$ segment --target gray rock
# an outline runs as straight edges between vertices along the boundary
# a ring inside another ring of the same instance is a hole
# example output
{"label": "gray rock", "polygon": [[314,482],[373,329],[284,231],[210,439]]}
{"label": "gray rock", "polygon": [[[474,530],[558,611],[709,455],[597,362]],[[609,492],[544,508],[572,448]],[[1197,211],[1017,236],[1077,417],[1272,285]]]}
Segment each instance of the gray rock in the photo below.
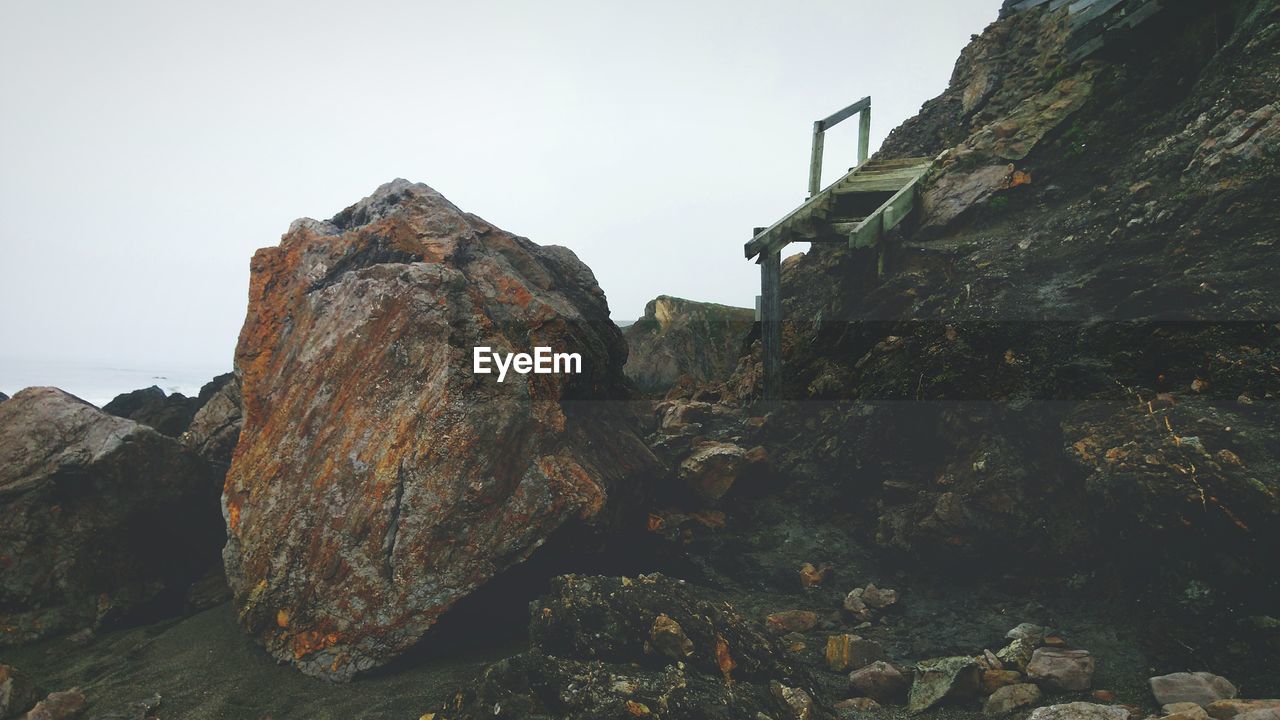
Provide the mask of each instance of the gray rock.
{"label": "gray rock", "polygon": [[908,688],[908,679],[895,667],[888,662],[876,661],[849,674],[849,689],[853,694],[871,698],[881,703],[896,703],[902,701]]}
{"label": "gray rock", "polygon": [[1155,698],[1160,705],[1189,702],[1204,706],[1219,700],[1236,698],[1237,688],[1225,678],[1206,672],[1180,672],[1149,678],[1149,684]]}
{"label": "gray rock", "polygon": [[1129,720],[1130,712],[1122,706],[1111,706],[1085,702],[1073,702],[1038,708],[1031,713],[1028,720]]}
{"label": "gray rock", "polygon": [[239,377],[234,376],[214,393],[195,415],[187,429],[179,438],[182,444],[224,472],[230,466],[232,455],[238,441],[243,418],[241,384]]}
{"label": "gray rock", "polygon": [[1088,651],[1051,648],[1040,648],[1035,650],[1027,667],[1027,674],[1030,680],[1050,690],[1067,691],[1080,691],[1090,688],[1096,662]]}
{"label": "gray rock", "polygon": [[994,715],[1006,714],[1020,708],[1035,704],[1041,697],[1041,692],[1036,684],[1028,683],[1020,683],[999,688],[988,697],[983,710],[985,714]]}
{"label": "gray rock", "polygon": [[0,518],[0,542],[9,563],[0,577],[0,625],[14,629],[0,637],[0,645],[24,642],[99,625],[144,609],[172,590],[180,591],[216,561],[224,536],[218,505],[219,484],[204,462],[182,449],[178,442],[134,421],[115,417],[57,388],[37,387],[24,390],[0,406]]}
{"label": "gray rock", "polygon": [[0,664],[0,719],[16,718],[31,708],[44,694],[28,676],[12,666]]}
{"label": "gray rock", "polygon": [[915,679],[909,692],[908,707],[912,712],[921,712],[944,702],[968,699],[977,696],[980,685],[980,669],[974,658],[966,656],[956,656],[925,660],[917,665]]}
{"label": "gray rock", "polygon": [[1024,622],[1013,628],[1007,632],[1005,638],[1009,640],[1027,640],[1033,643],[1041,643],[1048,630],[1043,626],[1038,625],[1031,623]]}

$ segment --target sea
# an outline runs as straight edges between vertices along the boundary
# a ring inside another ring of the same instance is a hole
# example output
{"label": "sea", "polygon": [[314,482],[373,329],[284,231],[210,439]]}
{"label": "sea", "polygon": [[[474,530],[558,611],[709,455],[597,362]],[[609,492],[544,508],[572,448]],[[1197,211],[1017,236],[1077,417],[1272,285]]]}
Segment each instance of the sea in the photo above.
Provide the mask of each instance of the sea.
{"label": "sea", "polygon": [[122,362],[24,358],[0,356],[0,391],[11,396],[23,388],[33,386],[51,386],[59,388],[99,407],[104,405],[120,394],[145,387],[158,386],[167,394],[179,392],[187,396],[196,396],[202,386],[217,375],[231,371],[230,363],[220,364],[163,363],[140,365]]}

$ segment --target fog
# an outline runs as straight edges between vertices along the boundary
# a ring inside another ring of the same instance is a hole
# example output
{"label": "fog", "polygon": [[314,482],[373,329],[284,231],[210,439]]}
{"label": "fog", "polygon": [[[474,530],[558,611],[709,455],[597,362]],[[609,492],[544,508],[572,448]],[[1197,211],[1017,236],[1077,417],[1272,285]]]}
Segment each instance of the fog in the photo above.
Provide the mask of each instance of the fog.
{"label": "fog", "polygon": [[[772,223],[805,197],[811,122],[867,94],[873,97],[872,145],[944,88],[959,50],[997,14],[999,0],[937,0],[933,2],[351,2],[4,2],[0,3],[0,297],[0,356],[142,364],[189,363],[228,368],[246,306],[249,258],[256,248],[273,245],[296,217],[327,218],[396,176],[430,184],[463,209],[540,243],[570,246],[594,271],[618,320],[631,320],[659,293],[750,307],[758,288],[758,268],[741,257],[752,227]],[[853,163],[857,121],[828,133],[826,182]]]}

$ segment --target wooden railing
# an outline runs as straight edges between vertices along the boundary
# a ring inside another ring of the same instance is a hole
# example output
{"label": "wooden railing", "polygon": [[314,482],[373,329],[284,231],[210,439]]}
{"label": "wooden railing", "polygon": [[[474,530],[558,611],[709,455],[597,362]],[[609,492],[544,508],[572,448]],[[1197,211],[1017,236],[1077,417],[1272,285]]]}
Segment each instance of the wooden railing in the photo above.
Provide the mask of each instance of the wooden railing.
{"label": "wooden railing", "polygon": [[871,97],[867,96],[843,109],[823,119],[814,122],[808,192],[809,198],[820,192],[824,147],[824,132],[842,121],[856,114],[860,115],[857,163],[862,164],[867,160],[869,149],[869,139],[871,116]]}

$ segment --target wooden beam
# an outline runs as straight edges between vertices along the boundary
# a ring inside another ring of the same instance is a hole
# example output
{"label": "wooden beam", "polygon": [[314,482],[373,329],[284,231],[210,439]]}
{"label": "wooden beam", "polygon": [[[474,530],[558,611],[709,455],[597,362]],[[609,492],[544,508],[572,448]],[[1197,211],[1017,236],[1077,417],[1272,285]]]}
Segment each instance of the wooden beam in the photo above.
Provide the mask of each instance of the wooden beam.
{"label": "wooden beam", "polygon": [[871,105],[871,96],[866,96],[854,103],[832,114],[826,118],[815,123],[815,129],[822,131],[829,129],[840,122],[856,113],[867,111]]}
{"label": "wooden beam", "polygon": [[869,138],[871,122],[871,114],[870,97],[866,99],[866,106],[860,111],[859,134],[858,157],[858,165],[861,165],[867,161],[869,150]]}
{"label": "wooden beam", "polygon": [[919,177],[909,182],[849,234],[848,247],[853,248],[873,247],[878,244],[883,235],[897,225],[910,214],[916,204]]}
{"label": "wooden beam", "polygon": [[813,130],[810,170],[808,188],[808,197],[812,197],[818,194],[821,188],[821,176],[823,159],[824,139],[824,132],[821,121],[815,121]]}
{"label": "wooden beam", "polygon": [[764,394],[764,400],[777,400],[781,395],[781,328],[782,316],[780,284],[781,280],[780,271],[781,260],[779,251],[774,250],[762,254],[759,261],[761,268],[761,285],[762,291],[760,305]]}

